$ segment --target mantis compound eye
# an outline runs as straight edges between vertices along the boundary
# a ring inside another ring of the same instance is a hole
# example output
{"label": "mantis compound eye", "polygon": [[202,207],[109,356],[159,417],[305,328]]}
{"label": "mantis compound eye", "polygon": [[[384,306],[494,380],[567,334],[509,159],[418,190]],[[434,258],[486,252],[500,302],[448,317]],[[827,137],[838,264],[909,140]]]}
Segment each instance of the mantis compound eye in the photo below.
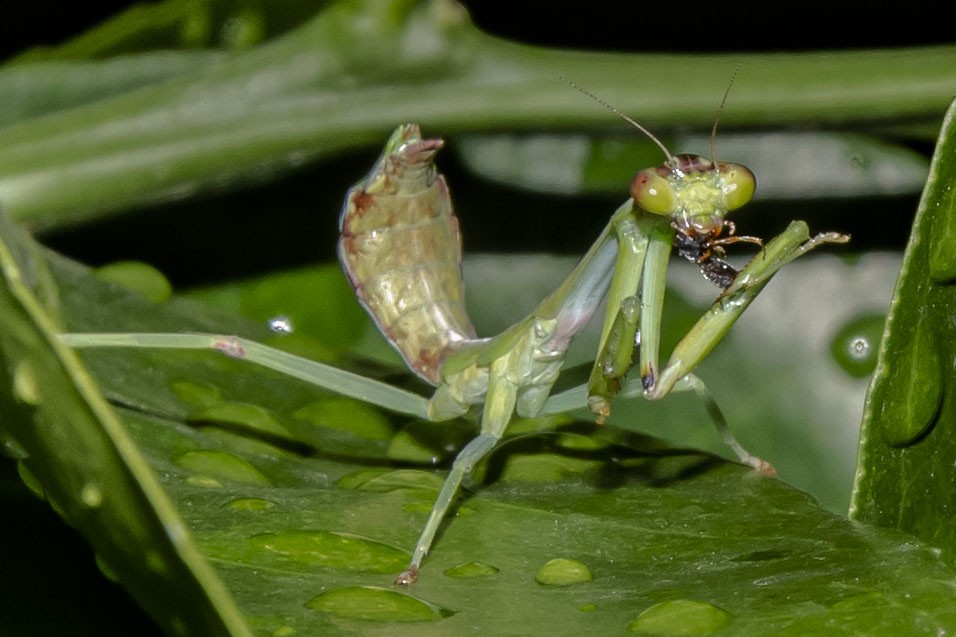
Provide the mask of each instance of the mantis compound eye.
{"label": "mantis compound eye", "polygon": [[752,198],[756,185],[756,181],[754,173],[744,165],[731,163],[719,162],[717,169],[722,179],[722,190],[727,211],[737,209],[748,203]]}
{"label": "mantis compound eye", "polygon": [[637,172],[631,183],[630,194],[637,205],[648,212],[660,215],[670,215],[675,211],[678,201],[677,195],[672,186],[666,178],[662,177],[653,169],[647,169]]}

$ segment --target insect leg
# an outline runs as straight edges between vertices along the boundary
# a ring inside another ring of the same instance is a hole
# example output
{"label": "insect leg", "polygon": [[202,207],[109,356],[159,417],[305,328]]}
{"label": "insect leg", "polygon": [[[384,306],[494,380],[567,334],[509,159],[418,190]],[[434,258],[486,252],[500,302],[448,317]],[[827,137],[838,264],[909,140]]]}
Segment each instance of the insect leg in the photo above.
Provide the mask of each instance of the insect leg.
{"label": "insect leg", "polygon": [[766,475],[772,476],[776,475],[776,471],[770,463],[749,452],[736,438],[731,431],[725,416],[710,391],[702,380],[693,374],[688,374],[675,383],[671,391],[677,392],[684,391],[693,391],[697,397],[703,404],[723,443],[732,450],[742,464],[749,466]]}
{"label": "insect leg", "polygon": [[660,223],[651,230],[641,289],[640,348],[640,369],[642,382],[645,388],[653,386],[657,375],[662,318],[662,314],[667,282],[667,270],[675,231],[667,224]]}
{"label": "insect leg", "polygon": [[849,237],[835,233],[820,234],[811,239],[806,223],[794,220],[786,230],[768,243],[763,251],[750,261],[730,285],[676,346],[667,364],[646,392],[646,398],[656,399],[667,395],[678,381],[694,369],[723,337],[732,325],[779,269],[794,259],[825,243],[845,243]]}
{"label": "insect leg", "polygon": [[641,309],[637,294],[647,254],[649,238],[648,231],[631,213],[616,220],[614,228],[618,246],[613,276],[608,295],[607,308],[597,357],[588,382],[588,407],[598,418],[599,424],[610,415],[610,398],[619,391],[622,379],[630,368],[636,332]]}
{"label": "insect leg", "polygon": [[[809,239],[809,230],[803,221],[795,221],[782,233],[769,242],[761,254],[755,256],[674,349],[667,364],[651,385],[645,385],[644,397],[652,400],[662,398],[674,390],[692,390],[702,397],[722,437],[727,438],[726,422],[702,383],[689,375],[723,337],[732,325],[779,269],[796,258],[825,243],[845,243],[850,237],[834,233],[824,233]],[[744,450],[737,455],[747,464],[763,469],[764,465]],[[735,452],[738,445],[730,443]]]}
{"label": "insect leg", "polygon": [[513,414],[517,398],[517,386],[509,377],[513,362],[511,353],[494,360],[491,365],[488,390],[484,407],[480,434],[460,451],[437,497],[416,545],[408,568],[396,577],[395,583],[399,585],[411,585],[417,578],[421,564],[428,552],[439,528],[450,508],[463,480],[481,460],[491,452],[500,440]]}
{"label": "insect leg", "polygon": [[201,349],[216,351],[231,357],[256,364],[347,396],[397,412],[424,418],[428,413],[428,401],[420,395],[341,369],[291,354],[250,340],[234,336],[191,333],[61,333],[58,338],[68,346],[79,349],[90,348]]}

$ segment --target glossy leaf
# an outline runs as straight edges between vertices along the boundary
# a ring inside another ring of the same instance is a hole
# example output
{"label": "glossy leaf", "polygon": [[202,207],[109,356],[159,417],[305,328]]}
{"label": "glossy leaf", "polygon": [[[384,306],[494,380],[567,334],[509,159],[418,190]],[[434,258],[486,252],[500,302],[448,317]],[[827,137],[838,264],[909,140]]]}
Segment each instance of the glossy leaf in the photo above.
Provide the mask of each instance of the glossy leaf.
{"label": "glossy leaf", "polygon": [[956,314],[956,261],[953,248],[956,236],[956,102],[945,119],[899,277],[876,370],[867,399],[852,512],[858,519],[907,531],[942,548],[950,561],[956,552],[956,537],[948,511],[956,504],[956,464],[956,437],[952,429],[956,424],[956,399],[953,366],[956,355],[956,336],[953,319]]}
{"label": "glossy leaf", "polygon": [[36,245],[28,241],[8,220],[2,219],[0,261],[5,281],[0,296],[0,350],[4,359],[2,403],[4,447],[19,456],[21,467],[55,510],[86,536],[110,570],[171,634],[188,630],[212,635],[249,634],[236,607],[200,553],[183,520],[129,434],[73,352],[57,342],[59,317],[58,292]]}
{"label": "glossy leaf", "polygon": [[[402,567],[441,480],[428,458],[423,466],[394,445],[403,436],[443,462],[468,426],[460,422],[437,425],[430,436],[405,436],[421,426],[401,419],[349,431],[333,424],[327,400],[340,401],[311,386],[257,370],[215,352],[84,351],[83,357],[123,422],[115,431],[106,415],[87,424],[72,411],[50,410],[49,424],[61,431],[129,438],[127,454],[110,470],[110,450],[89,449],[81,456],[91,484],[108,480],[133,493],[116,514],[145,525],[156,515],[181,515],[204,560],[215,566],[216,578],[202,580],[205,592],[188,596],[197,609],[212,594],[221,610],[234,602],[255,634],[449,634],[477,625],[493,633],[618,631],[670,623],[674,631],[731,625],[737,634],[765,634],[768,627],[794,635],[843,624],[871,634],[944,628],[956,621],[950,571],[933,552],[904,537],[847,522],[786,485],[697,453],[659,454],[661,445],[615,428],[555,420],[514,424],[518,437],[495,454],[428,558],[422,578],[409,592],[390,588],[391,576]],[[191,301],[175,300],[159,305],[95,278],[79,266],[47,255],[35,267],[49,266],[65,329],[219,330],[264,337],[267,328],[216,314]],[[150,562],[139,557],[167,540],[166,527],[122,538],[123,558],[104,530],[116,524],[114,517],[94,516],[80,527],[126,582],[147,581]],[[29,465],[45,486],[70,473],[78,458],[25,435],[32,415],[20,408],[2,429],[30,453]],[[169,599],[162,585],[146,590],[130,583],[131,590],[161,621],[168,616]],[[47,373],[28,384],[7,379],[6,401],[48,395]],[[7,368],[16,370],[23,351],[7,344],[25,329],[20,322],[3,340]],[[71,357],[46,338],[31,349],[30,357]],[[194,571],[173,569],[164,580],[188,592]],[[36,250],[7,229],[4,239],[18,255]],[[214,631],[181,613],[187,631],[215,635]],[[82,367],[70,366],[63,379],[86,386]],[[92,496],[81,489],[76,507],[89,506]],[[136,480],[111,478],[134,468]],[[149,499],[139,490],[158,479]],[[10,288],[23,297],[29,290],[15,283]],[[104,504],[121,493],[103,492]],[[168,497],[173,509],[154,504]],[[50,488],[67,505],[73,500]]]}

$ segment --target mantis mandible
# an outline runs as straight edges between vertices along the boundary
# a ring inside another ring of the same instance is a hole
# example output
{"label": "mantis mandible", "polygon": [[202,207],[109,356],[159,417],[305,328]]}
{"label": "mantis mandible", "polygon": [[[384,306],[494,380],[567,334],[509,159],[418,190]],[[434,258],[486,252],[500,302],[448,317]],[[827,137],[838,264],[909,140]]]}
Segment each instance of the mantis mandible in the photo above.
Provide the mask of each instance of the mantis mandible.
{"label": "mantis mandible", "polygon": [[[828,232],[811,238],[805,222],[795,221],[766,245],[754,237],[738,236],[725,214],[749,202],[755,187],[754,175],[746,167],[690,155],[672,155],[652,136],[668,158],[660,167],[639,171],[631,184],[631,197],[613,213],[608,224],[566,280],[526,318],[492,338],[478,339],[463,306],[464,288],[461,277],[461,239],[445,181],[432,162],[443,141],[422,138],[417,124],[399,125],[370,173],[349,191],[341,217],[340,260],[361,302],[413,372],[436,388],[430,399],[360,376],[236,337],[200,334],[62,334],[62,339],[72,347],[212,348],[391,410],[434,420],[451,419],[480,408],[480,433],[458,453],[416,543],[409,566],[394,581],[402,586],[413,583],[465,476],[497,446],[514,414],[529,417],[587,406],[603,421],[616,394],[659,399],[674,391],[693,391],[702,399],[721,436],[743,463],[769,474],[771,467],[745,450],[729,432],[724,417],[703,383],[691,373],[772,277],[783,265],[825,243],[846,243],[848,236]],[[659,368],[659,339],[668,261],[672,247],[699,266],[703,276],[721,288],[718,298],[677,345],[666,364]],[[587,324],[603,297],[609,298],[598,354],[587,386],[550,396],[572,338]],[[739,240],[762,245],[755,257],[739,272],[724,260],[724,247]],[[625,383],[638,334],[640,378]]]}

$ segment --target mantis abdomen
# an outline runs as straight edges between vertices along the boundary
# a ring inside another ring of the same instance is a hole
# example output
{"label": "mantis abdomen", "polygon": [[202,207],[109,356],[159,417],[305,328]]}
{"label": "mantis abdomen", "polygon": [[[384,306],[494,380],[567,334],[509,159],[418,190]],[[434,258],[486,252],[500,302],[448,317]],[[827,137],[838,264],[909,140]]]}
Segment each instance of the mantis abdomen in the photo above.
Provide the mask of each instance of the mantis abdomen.
{"label": "mantis abdomen", "polygon": [[464,306],[464,285],[461,274],[461,237],[444,178],[438,174],[431,160],[443,144],[439,139],[422,140],[418,125],[404,125],[394,133],[382,158],[365,178],[349,191],[340,220],[339,258],[357,296],[384,335],[398,350],[411,370],[432,384],[441,383],[441,363],[463,343],[477,338]]}

